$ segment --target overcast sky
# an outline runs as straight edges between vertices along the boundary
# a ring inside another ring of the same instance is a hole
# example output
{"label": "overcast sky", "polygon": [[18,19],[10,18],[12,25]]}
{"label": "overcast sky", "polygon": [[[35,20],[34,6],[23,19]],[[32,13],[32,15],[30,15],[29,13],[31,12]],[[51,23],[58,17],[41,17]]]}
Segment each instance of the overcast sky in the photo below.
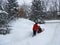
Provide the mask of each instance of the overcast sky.
{"label": "overcast sky", "polygon": [[25,4],[30,5],[31,5],[32,0],[17,0],[19,5],[21,5],[25,3]]}

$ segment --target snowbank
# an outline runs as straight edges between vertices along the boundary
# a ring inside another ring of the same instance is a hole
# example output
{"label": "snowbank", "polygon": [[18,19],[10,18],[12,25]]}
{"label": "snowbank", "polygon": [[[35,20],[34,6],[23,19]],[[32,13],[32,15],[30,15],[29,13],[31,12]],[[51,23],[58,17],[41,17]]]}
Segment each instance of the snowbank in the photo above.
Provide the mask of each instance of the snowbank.
{"label": "snowbank", "polygon": [[49,23],[60,23],[60,20],[47,20],[44,22]]}

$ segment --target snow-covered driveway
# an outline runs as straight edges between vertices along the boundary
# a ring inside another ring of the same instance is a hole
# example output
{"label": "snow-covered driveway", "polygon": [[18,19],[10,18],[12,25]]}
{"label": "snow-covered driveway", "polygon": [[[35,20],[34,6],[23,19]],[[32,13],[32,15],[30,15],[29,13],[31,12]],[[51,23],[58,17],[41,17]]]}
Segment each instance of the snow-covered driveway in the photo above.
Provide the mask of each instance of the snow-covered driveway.
{"label": "snow-covered driveway", "polygon": [[51,22],[52,22],[51,20],[50,23],[48,23],[49,21],[48,21],[44,24],[40,24],[41,28],[45,29],[43,30],[45,31],[41,33],[36,35],[35,37],[32,37],[32,27],[34,23],[35,22],[30,21],[26,19],[22,19],[24,18],[20,19],[19,19],[15,21],[11,22],[11,24],[9,24],[13,27],[11,27],[12,29],[11,34],[5,35],[6,36],[0,35],[0,45],[60,45],[59,41],[60,43],[60,39],[58,38],[60,38],[59,33],[60,35],[60,23],[57,23],[60,21],[56,21],[56,23],[53,22],[55,22],[54,19],[52,24]]}

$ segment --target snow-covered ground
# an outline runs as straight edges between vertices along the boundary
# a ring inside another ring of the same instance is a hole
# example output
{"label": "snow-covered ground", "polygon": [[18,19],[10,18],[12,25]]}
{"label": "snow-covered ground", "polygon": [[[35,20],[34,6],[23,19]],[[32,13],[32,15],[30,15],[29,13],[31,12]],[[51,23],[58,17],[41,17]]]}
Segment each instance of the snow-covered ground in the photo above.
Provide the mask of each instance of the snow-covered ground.
{"label": "snow-covered ground", "polygon": [[[34,22],[31,21],[26,19],[20,18],[14,21],[10,22],[10,24],[12,27],[11,27],[12,29],[10,34],[7,34],[7,35],[0,35],[0,45],[60,45],[60,35],[59,34],[60,34],[60,23],[59,22],[60,22],[60,20],[57,21],[57,20],[53,20],[53,21],[46,21],[46,23],[45,24],[39,24],[43,30],[44,29],[44,32],[41,33],[36,35],[35,37],[32,37],[32,26],[33,26]],[[50,23],[47,23],[47,22],[50,22]],[[52,24],[51,22],[53,22]],[[54,23],[55,21],[56,23]]]}

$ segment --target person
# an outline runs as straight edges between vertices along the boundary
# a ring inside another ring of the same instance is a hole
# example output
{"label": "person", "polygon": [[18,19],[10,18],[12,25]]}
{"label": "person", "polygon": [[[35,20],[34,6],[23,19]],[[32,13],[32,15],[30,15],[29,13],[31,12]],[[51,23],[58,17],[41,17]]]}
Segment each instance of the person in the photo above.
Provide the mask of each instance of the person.
{"label": "person", "polygon": [[38,29],[39,28],[38,23],[35,23],[33,26],[33,36],[35,36]]}

